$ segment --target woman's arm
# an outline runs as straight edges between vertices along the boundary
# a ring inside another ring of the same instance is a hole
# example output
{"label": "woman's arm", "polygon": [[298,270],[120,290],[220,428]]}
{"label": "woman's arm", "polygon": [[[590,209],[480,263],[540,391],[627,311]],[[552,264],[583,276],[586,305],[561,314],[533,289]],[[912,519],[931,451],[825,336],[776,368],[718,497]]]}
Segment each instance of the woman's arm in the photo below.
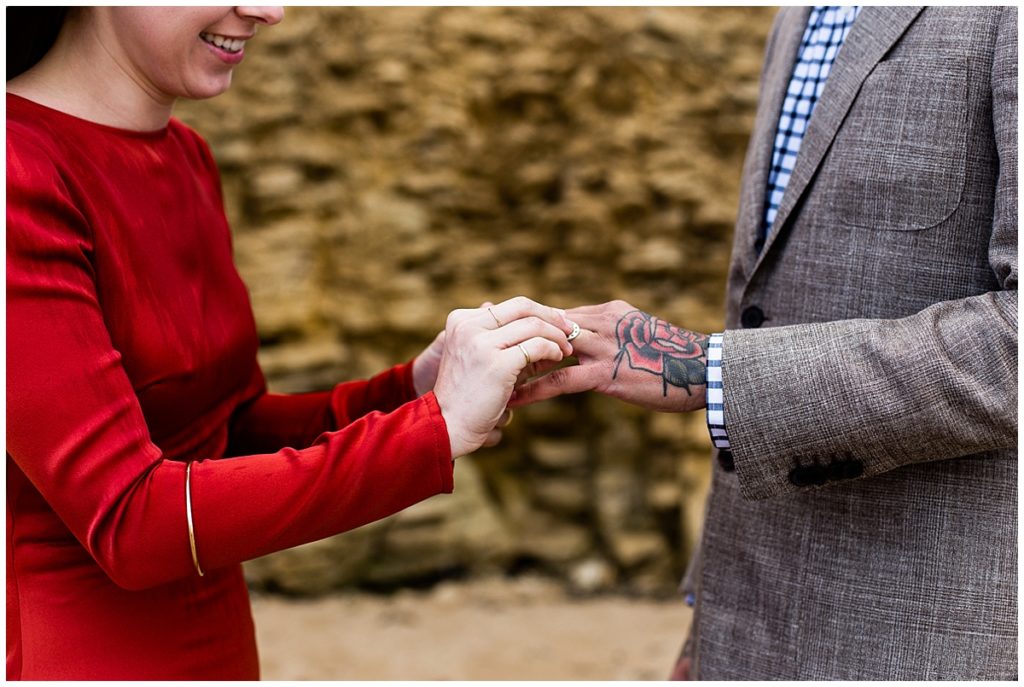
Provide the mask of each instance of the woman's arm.
{"label": "woman's arm", "polygon": [[251,384],[231,421],[228,455],[242,455],[247,453],[270,452],[286,446],[299,447],[308,446],[323,432],[336,430],[373,411],[391,412],[401,405],[434,389],[444,348],[445,334],[443,330],[414,360],[393,367],[369,379],[344,382],[327,391],[301,394],[267,394],[264,376],[254,360]]}
{"label": "woman's arm", "polygon": [[[92,272],[92,239],[90,230],[70,199],[58,172],[45,158],[12,148],[8,139],[7,272],[7,452],[76,537],[117,584],[135,590],[194,575],[186,513],[186,463],[168,459],[152,441],[137,398],[105,325]],[[328,536],[386,516],[430,496],[452,489],[452,452],[446,424],[433,392],[386,413],[370,412],[338,431],[325,433],[302,450],[291,449],[219,460],[195,460],[190,467],[191,505],[199,561],[204,569],[216,568]]]}
{"label": "woman's arm", "polygon": [[417,397],[412,380],[413,363],[409,362],[389,369],[367,380],[344,382],[327,391],[297,394],[280,394],[268,393],[262,372],[255,363],[249,388],[242,403],[231,419],[227,455],[242,455],[250,453],[272,452],[284,447],[299,448],[309,446],[324,432],[335,431],[374,411],[389,413]]}

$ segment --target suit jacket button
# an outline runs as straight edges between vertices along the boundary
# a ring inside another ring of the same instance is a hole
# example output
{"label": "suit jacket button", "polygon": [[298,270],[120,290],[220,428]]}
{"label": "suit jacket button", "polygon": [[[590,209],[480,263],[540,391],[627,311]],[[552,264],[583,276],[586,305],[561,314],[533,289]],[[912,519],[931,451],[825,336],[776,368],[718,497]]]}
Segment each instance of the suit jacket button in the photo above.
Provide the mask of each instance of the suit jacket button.
{"label": "suit jacket button", "polygon": [[741,318],[741,324],[746,328],[759,328],[766,318],[763,311],[757,306],[750,306],[742,311]]}
{"label": "suit jacket button", "polygon": [[863,463],[858,460],[850,460],[845,462],[845,479],[853,479],[862,476],[864,471]]}
{"label": "suit jacket button", "polygon": [[842,460],[831,462],[831,464],[826,468],[827,477],[829,481],[835,481],[847,479],[848,461]]}
{"label": "suit jacket button", "polygon": [[720,450],[717,457],[721,468],[726,472],[734,472],[735,468],[732,454],[730,451]]}
{"label": "suit jacket button", "polygon": [[826,484],[829,481],[828,476],[828,469],[824,466],[817,465],[808,468],[811,475],[810,479],[812,484],[819,486]]}
{"label": "suit jacket button", "polygon": [[806,467],[799,466],[792,469],[789,474],[789,479],[791,483],[798,487],[802,487],[809,486],[811,483],[810,476]]}

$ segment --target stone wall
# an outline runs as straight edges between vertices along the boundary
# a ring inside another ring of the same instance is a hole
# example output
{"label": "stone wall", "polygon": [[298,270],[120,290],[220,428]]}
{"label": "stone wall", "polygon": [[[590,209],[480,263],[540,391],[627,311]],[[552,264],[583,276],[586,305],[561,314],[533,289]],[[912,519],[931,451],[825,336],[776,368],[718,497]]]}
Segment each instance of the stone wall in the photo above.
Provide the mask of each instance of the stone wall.
{"label": "stone wall", "polygon": [[[448,310],[521,294],[562,308],[620,298],[674,322],[707,332],[721,328],[724,287],[742,160],[754,113],[764,41],[775,10],[768,8],[290,8],[282,25],[265,29],[250,44],[231,91],[211,101],[181,104],[177,114],[207,137],[220,164],[239,268],[250,289],[263,346],[260,359],[274,391],[324,388],[339,380],[366,376],[417,354],[443,325]],[[649,413],[594,395],[563,398],[519,411],[502,445],[457,462],[455,495],[438,497],[363,529],[247,564],[251,583],[297,593],[315,593],[350,585],[384,588],[428,582],[445,576],[536,569],[554,573],[582,592],[609,588],[652,594],[673,589],[697,536],[709,471],[709,445],[702,413],[686,416]]]}

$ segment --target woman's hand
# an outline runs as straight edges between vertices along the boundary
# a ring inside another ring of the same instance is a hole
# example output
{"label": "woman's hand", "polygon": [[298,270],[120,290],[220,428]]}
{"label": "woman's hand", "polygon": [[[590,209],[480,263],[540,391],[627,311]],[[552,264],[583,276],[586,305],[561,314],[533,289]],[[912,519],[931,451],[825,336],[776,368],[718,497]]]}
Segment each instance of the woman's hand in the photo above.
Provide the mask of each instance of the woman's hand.
{"label": "woman's hand", "polygon": [[412,369],[413,384],[417,396],[421,396],[434,388],[437,378],[441,360],[444,351],[445,331],[441,331],[421,354],[417,356],[413,362]]}
{"label": "woman's hand", "polygon": [[567,337],[573,328],[561,311],[537,303],[525,297],[517,297],[490,307],[454,311],[449,315],[444,336],[444,347],[434,391],[448,430],[453,458],[465,455],[495,440],[493,433],[504,419],[507,423],[506,407],[520,373],[532,363],[543,361],[556,362],[573,353]]}
{"label": "woman's hand", "polygon": [[[434,389],[437,378],[441,360],[444,350],[445,333],[443,329],[421,354],[414,359],[412,372],[414,388],[418,397]],[[479,308],[493,307],[493,302],[485,301]]]}

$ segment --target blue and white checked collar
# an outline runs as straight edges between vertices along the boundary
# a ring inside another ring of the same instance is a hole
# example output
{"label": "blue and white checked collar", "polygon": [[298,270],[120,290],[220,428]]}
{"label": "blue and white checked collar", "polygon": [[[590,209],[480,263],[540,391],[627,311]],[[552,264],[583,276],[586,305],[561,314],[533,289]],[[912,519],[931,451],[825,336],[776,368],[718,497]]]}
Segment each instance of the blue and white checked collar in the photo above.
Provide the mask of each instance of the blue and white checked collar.
{"label": "blue and white checked collar", "polygon": [[766,237],[773,223],[792,173],[807,125],[841,46],[860,11],[860,7],[815,6],[809,17],[782,109],[774,143],[772,162],[769,174],[762,239]]}

